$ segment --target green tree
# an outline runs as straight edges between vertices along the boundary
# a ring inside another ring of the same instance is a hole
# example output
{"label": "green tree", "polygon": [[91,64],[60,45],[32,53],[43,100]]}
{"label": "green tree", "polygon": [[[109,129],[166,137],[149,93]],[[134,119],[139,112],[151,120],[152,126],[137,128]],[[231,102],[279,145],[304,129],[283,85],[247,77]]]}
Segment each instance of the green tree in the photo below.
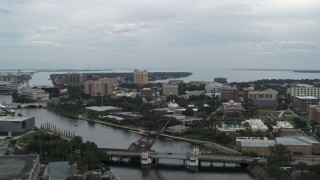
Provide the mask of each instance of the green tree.
{"label": "green tree", "polygon": [[187,110],[182,113],[186,116],[193,116],[194,112],[192,108],[191,107],[187,107],[186,109]]}
{"label": "green tree", "polygon": [[296,167],[303,173],[305,169],[306,170],[308,167],[308,165],[307,164],[303,162],[299,162]]}
{"label": "green tree", "polygon": [[258,114],[258,110],[256,106],[252,105],[251,104],[248,108],[248,115],[251,117],[257,116]]}
{"label": "green tree", "polygon": [[288,165],[291,160],[291,156],[289,151],[288,153],[286,146],[285,146],[281,144],[274,145],[276,146],[271,147],[271,153],[267,158],[267,162],[270,166],[272,164],[277,164],[281,166],[284,165]]}
{"label": "green tree", "polygon": [[297,117],[294,117],[293,119],[293,123],[294,123],[296,128],[305,128],[307,126],[307,122]]}

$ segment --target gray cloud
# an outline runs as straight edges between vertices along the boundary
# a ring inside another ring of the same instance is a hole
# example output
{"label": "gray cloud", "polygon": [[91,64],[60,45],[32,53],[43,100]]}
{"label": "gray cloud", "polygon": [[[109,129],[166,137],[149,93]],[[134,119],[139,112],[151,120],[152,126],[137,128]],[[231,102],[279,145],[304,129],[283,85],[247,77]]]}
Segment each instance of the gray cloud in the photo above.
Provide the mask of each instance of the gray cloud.
{"label": "gray cloud", "polygon": [[[226,67],[233,66],[237,67],[264,63],[266,67],[275,67],[281,62],[299,66],[299,57],[305,60],[303,66],[312,68],[320,64],[316,59],[320,54],[319,48],[320,40],[318,33],[320,26],[320,2],[316,0],[267,0],[263,1],[251,0],[229,0],[219,1],[197,0],[165,0],[161,1],[153,0],[137,0],[133,2],[129,0],[112,0],[108,1],[98,0],[5,0],[0,2],[0,20],[1,24],[0,29],[0,58],[6,59],[2,65],[10,67],[20,64],[24,66],[68,66],[73,66],[76,59],[78,66],[89,67],[97,64],[109,67],[128,67],[134,62],[135,66],[152,67],[180,66],[191,67],[208,67],[213,66]],[[40,47],[42,53],[38,53]],[[296,63],[292,63],[294,58]]]}

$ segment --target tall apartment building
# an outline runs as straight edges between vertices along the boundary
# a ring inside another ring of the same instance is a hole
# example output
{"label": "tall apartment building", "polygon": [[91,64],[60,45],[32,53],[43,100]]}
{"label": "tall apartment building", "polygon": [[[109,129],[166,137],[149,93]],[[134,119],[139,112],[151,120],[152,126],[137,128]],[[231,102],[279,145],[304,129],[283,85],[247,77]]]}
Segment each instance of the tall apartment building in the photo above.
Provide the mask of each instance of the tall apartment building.
{"label": "tall apartment building", "polygon": [[162,87],[163,94],[167,96],[172,95],[178,96],[178,84],[174,84],[164,83]]}
{"label": "tall apartment building", "polygon": [[78,73],[70,73],[66,74],[65,82],[67,86],[76,87],[82,86],[84,82],[83,79],[83,75]]}
{"label": "tall apartment building", "polygon": [[85,89],[85,94],[88,94],[92,96],[105,96],[112,95],[113,89],[113,84],[115,80],[112,78],[103,78],[96,81],[91,81],[93,80],[87,81],[84,83]]}
{"label": "tall apartment building", "polygon": [[318,105],[319,101],[319,99],[315,97],[311,96],[296,96],[294,99],[294,110],[297,114],[307,116],[305,115],[309,115],[309,110],[311,105]]}
{"label": "tall apartment building", "polygon": [[134,84],[142,85],[147,84],[148,84],[148,74],[147,70],[140,71],[138,70],[134,70],[133,76],[133,80]]}
{"label": "tall apartment building", "polygon": [[303,95],[306,96],[314,96],[312,97],[320,98],[320,87],[314,87],[313,85],[301,84],[296,84],[287,89],[287,93],[291,100],[294,100],[294,97],[297,96]]}

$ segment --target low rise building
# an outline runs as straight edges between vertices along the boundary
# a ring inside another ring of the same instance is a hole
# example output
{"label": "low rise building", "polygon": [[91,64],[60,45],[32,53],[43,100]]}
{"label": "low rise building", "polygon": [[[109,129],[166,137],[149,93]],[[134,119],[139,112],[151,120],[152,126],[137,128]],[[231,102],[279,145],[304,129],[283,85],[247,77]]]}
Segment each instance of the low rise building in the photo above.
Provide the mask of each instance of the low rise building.
{"label": "low rise building", "polygon": [[236,112],[240,112],[244,111],[244,109],[241,103],[233,102],[235,101],[231,100],[228,102],[222,103],[222,104],[219,108],[219,110],[223,112],[224,113]]}
{"label": "low rise building", "polygon": [[309,119],[312,120],[320,121],[320,106],[319,104],[317,105],[310,105],[309,109],[309,113],[308,116],[309,114]]}
{"label": "low rise building", "polygon": [[260,99],[269,99],[276,100],[277,98],[278,91],[272,89],[268,89],[264,91],[248,91],[248,98],[249,100]]}
{"label": "low rise building", "polygon": [[204,119],[202,118],[194,117],[190,116],[186,116],[178,114],[166,114],[168,115],[164,115],[163,117],[172,118],[174,118],[179,121],[182,125],[186,125],[190,126],[195,123],[198,122],[200,122]]}
{"label": "low rise building", "polygon": [[277,127],[281,129],[293,129],[294,128],[292,124],[290,122],[284,121],[277,121],[276,124]]}
{"label": "low rise building", "polygon": [[249,124],[250,128],[253,132],[258,131],[267,131],[268,129],[268,127],[263,123],[261,119],[252,119],[244,121]]}
{"label": "low rise building", "polygon": [[153,89],[149,88],[144,88],[140,90],[140,93],[141,97],[146,99],[151,100],[154,95],[154,93]]}
{"label": "low rise building", "polygon": [[0,116],[0,133],[3,133],[8,134],[9,137],[19,135],[25,132],[34,128],[35,126],[35,119],[34,117],[30,117],[12,116]]}
{"label": "low rise building", "polygon": [[173,134],[180,135],[185,134],[188,130],[190,128],[183,125],[176,125],[174,126],[168,127],[166,130],[166,132]]}
{"label": "low rise building", "polygon": [[204,119],[202,118],[187,116],[185,117],[187,118],[180,120],[182,123],[182,125],[186,125],[190,126],[197,122],[200,122]]}
{"label": "low rise building", "polygon": [[296,138],[288,137],[277,137],[276,140],[277,144],[281,144],[285,146],[286,146],[287,150],[290,151],[291,154],[296,155],[310,155],[312,154],[312,150],[313,148],[312,144],[305,142]]}
{"label": "low rise building", "polygon": [[112,97],[117,98],[123,97],[136,98],[137,97],[137,93],[135,92],[120,92],[122,93],[117,93]]}
{"label": "low rise building", "polygon": [[178,84],[174,84],[164,83],[162,87],[162,91],[164,95],[168,96],[171,95],[178,96]]}
{"label": "low rise building", "polygon": [[253,101],[252,99],[252,104],[256,106],[258,108],[256,109],[263,110],[270,110],[272,111],[277,109],[279,105],[278,101],[274,99],[254,99]]}
{"label": "low rise building", "polygon": [[34,87],[30,87],[28,82],[27,82],[25,87],[18,88],[18,94],[19,96],[23,96],[27,99],[29,99],[35,101],[45,101],[45,102],[49,101],[49,93],[46,93],[44,89],[43,91],[41,88]]}
{"label": "low rise building", "polygon": [[274,140],[249,139],[236,139],[236,149],[241,152],[253,152],[261,156],[265,155],[269,155],[271,152],[270,146],[271,147],[275,145],[276,145],[276,141]]}
{"label": "low rise building", "polygon": [[207,83],[205,86],[205,93],[211,93],[215,94],[217,93],[221,93],[221,90],[224,86],[224,84],[220,83],[213,82],[215,83]]}
{"label": "low rise building", "polygon": [[115,123],[120,124],[124,124],[126,122],[126,118],[121,117],[112,115],[106,115],[108,116],[103,116],[103,119],[106,119]]}
{"label": "low rise building", "polygon": [[221,89],[221,94],[220,98],[223,100],[228,101],[232,100],[238,102],[239,102],[239,90],[235,87],[225,87]]}
{"label": "low rise building", "polygon": [[11,179],[32,180],[38,180],[39,175],[40,171],[40,164],[39,155],[33,155],[24,155],[4,156],[0,156],[0,179],[6,180]]}
{"label": "low rise building", "polygon": [[186,91],[185,94],[186,92],[185,98],[187,98],[187,99],[191,96],[197,96],[204,95],[204,91]]}
{"label": "low rise building", "polygon": [[110,113],[118,112],[122,111],[122,108],[117,107],[113,106],[92,106],[90,107],[85,107],[85,110],[87,114],[93,114],[102,115],[106,115]]}
{"label": "low rise building", "polygon": [[236,143],[236,149],[242,152],[254,152],[258,154],[259,155],[266,155],[270,154],[270,147],[271,147],[277,144],[281,144],[285,146],[289,152],[293,155],[309,155],[316,154],[320,153],[320,142],[315,139],[314,137],[310,136],[287,136],[285,137],[278,137],[274,140],[264,140],[266,139],[261,140],[253,139],[255,140],[249,139],[243,139],[237,138]]}

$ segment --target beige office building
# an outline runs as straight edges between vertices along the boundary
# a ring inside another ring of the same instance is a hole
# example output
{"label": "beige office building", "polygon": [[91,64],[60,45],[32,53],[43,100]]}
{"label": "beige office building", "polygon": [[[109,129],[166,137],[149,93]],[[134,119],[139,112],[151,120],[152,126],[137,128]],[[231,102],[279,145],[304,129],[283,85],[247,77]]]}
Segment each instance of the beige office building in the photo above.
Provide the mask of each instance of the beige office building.
{"label": "beige office building", "polygon": [[115,80],[116,79],[110,78],[103,78],[96,81],[91,81],[93,80],[87,81],[84,83],[85,87],[85,93],[90,95],[93,96],[105,96],[112,95],[113,89],[113,84]]}
{"label": "beige office building", "polygon": [[147,70],[140,71],[138,70],[134,70],[133,77],[134,84],[137,84],[141,85],[148,84],[148,74]]}
{"label": "beige office building", "polygon": [[272,89],[268,89],[264,91],[248,91],[248,99],[252,100],[257,99],[271,99],[276,100],[277,98],[278,91]]}
{"label": "beige office building", "polygon": [[319,104],[317,105],[310,105],[309,110],[309,119],[311,120],[315,120],[320,121],[320,106]]}

